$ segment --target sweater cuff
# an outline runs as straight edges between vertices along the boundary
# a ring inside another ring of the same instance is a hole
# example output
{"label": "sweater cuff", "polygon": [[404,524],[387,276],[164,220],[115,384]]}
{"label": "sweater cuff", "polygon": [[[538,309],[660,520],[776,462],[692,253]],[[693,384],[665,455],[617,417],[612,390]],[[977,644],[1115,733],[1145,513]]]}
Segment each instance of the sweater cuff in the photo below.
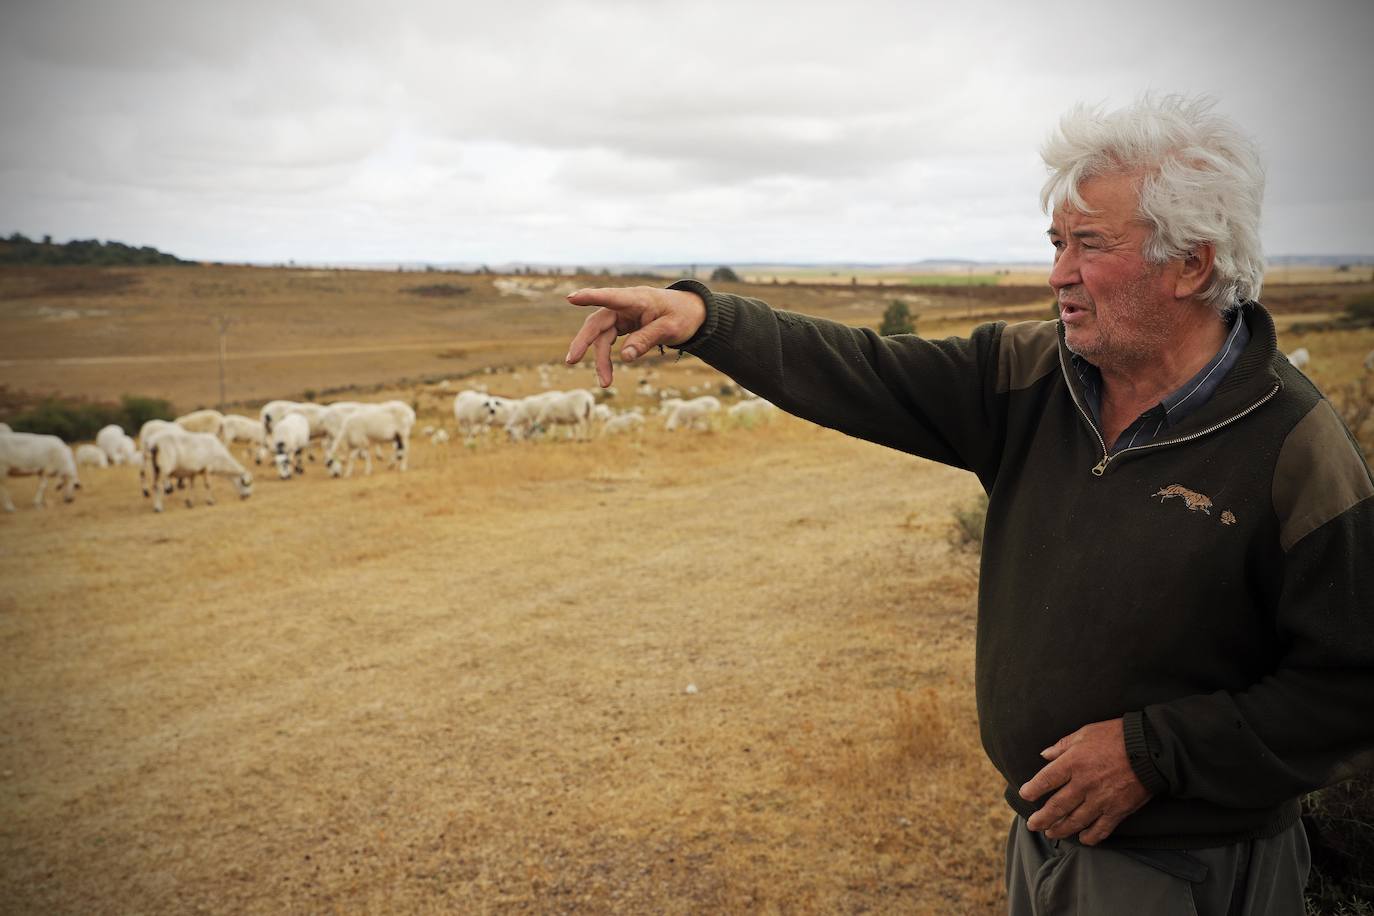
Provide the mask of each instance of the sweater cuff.
{"label": "sweater cuff", "polygon": [[1166,795],[1169,787],[1166,780],[1153,761],[1160,751],[1159,743],[1142,711],[1127,712],[1123,717],[1125,747],[1129,763],[1134,773],[1152,797]]}
{"label": "sweater cuff", "polygon": [[688,340],[674,348],[691,353],[695,347],[716,335],[722,327],[728,328],[734,322],[734,308],[728,297],[716,297],[705,284],[693,279],[683,279],[670,285],[668,289],[688,291],[696,294],[702,299],[706,309],[706,319],[694,335]]}

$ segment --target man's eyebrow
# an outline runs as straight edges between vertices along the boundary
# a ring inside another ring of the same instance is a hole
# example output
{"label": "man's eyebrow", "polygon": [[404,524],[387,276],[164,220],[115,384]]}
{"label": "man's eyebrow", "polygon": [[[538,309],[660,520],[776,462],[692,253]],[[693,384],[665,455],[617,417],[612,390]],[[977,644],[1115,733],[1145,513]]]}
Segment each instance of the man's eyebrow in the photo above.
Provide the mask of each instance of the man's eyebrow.
{"label": "man's eyebrow", "polygon": [[[1080,239],[1085,238],[1094,238],[1101,239],[1106,238],[1105,232],[1095,229],[1078,229],[1068,233],[1071,237]],[[1053,237],[1062,237],[1062,233],[1053,226],[1047,230],[1046,235]]]}

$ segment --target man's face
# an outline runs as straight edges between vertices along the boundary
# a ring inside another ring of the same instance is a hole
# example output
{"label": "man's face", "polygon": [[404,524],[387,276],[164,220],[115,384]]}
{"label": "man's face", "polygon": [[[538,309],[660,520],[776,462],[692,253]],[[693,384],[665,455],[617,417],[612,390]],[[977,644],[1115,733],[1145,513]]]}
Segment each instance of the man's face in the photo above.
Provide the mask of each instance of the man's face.
{"label": "man's face", "polygon": [[1135,175],[1109,174],[1087,179],[1080,187],[1080,194],[1092,212],[1079,211],[1067,202],[1054,212],[1049,237],[1055,248],[1054,265],[1049,281],[1056,295],[1068,347],[1102,369],[1131,369],[1151,362],[1171,344],[1172,334],[1183,311],[1174,296],[1176,268],[1147,262],[1141,252],[1150,230],[1137,216],[1138,201]]}

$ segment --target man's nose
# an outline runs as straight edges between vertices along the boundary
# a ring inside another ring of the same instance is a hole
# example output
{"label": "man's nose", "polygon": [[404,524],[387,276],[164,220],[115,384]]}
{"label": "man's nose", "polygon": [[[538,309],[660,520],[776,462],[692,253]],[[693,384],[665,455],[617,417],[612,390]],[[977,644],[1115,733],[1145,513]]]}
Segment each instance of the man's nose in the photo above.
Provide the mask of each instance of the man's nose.
{"label": "man's nose", "polygon": [[1049,279],[1049,284],[1056,293],[1065,287],[1081,283],[1076,255],[1072,254],[1069,248],[1065,246],[1058,254],[1054,262]]}

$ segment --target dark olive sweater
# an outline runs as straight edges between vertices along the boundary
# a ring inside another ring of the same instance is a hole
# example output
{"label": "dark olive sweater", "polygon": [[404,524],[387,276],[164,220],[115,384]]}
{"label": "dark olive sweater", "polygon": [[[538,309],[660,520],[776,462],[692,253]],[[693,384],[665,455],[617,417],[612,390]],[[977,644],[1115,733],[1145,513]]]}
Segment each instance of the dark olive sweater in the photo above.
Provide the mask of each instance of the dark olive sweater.
{"label": "dark olive sweater", "polygon": [[1107,453],[1087,409],[1057,321],[982,325],[966,339],[926,340],[910,335],[882,337],[871,331],[773,309],[758,300],[713,292],[695,280],[680,282],[707,301],[707,322],[683,348],[797,416],[851,435],[974,472],[990,495],[982,559],[976,656],[976,689],[983,746],[1008,783],[1007,800],[1023,816],[1035,810],[1014,791],[1044,765],[1039,751],[1086,724],[1123,716],[1131,765],[1154,797],[1119,826],[1107,845],[1193,849],[1275,834],[1296,820],[1300,795],[1345,777],[1374,757],[1374,479],[1335,410],[1277,349],[1273,322],[1258,303],[1241,306],[1252,340],[1208,403],[1146,447]]}

